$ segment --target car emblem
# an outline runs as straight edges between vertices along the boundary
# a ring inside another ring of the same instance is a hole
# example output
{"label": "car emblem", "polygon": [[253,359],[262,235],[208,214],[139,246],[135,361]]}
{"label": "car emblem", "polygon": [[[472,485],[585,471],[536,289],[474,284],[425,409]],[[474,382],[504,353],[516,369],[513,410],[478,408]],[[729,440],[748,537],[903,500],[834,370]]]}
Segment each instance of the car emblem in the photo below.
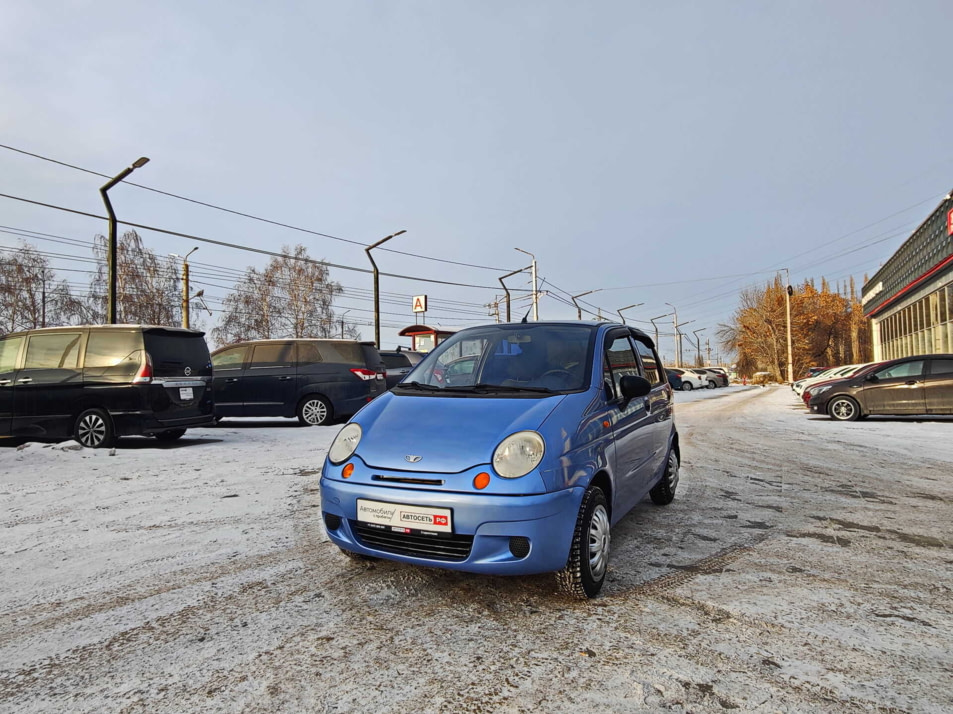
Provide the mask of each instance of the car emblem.
{"label": "car emblem", "polygon": [[416,463],[420,461],[421,461],[422,457],[418,455],[407,455],[404,457],[407,462],[412,463]]}
{"label": "car emblem", "polygon": [[184,374],[187,376],[190,376],[192,371],[191,368],[192,367],[186,366],[184,370]]}

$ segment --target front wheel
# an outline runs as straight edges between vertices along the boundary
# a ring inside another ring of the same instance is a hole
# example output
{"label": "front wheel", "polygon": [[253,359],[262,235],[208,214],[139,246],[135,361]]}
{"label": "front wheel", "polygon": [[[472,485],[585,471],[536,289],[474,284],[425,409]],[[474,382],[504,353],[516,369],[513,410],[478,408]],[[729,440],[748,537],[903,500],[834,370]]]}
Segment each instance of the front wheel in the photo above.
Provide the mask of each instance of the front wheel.
{"label": "front wheel", "polygon": [[855,421],[859,419],[861,415],[860,405],[852,398],[847,396],[840,396],[835,398],[828,404],[828,413],[832,419],[840,421]]}
{"label": "front wheel", "polygon": [[716,387],[716,385],[714,381],[708,381],[707,386],[708,389],[715,389]]}
{"label": "front wheel", "polygon": [[693,389],[693,385],[688,381],[683,381],[682,386],[682,390],[685,391],[690,391]]}
{"label": "front wheel", "polygon": [[113,425],[107,413],[99,409],[89,409],[80,414],[74,425],[74,439],[83,446],[89,448],[106,448],[113,445],[115,438]]}
{"label": "front wheel", "polygon": [[297,413],[298,419],[301,424],[306,426],[325,425],[331,421],[332,415],[332,409],[330,404],[324,397],[317,395],[311,395],[303,399],[299,405]]}
{"label": "front wheel", "polygon": [[605,583],[610,547],[610,522],[606,498],[602,489],[596,486],[590,486],[584,494],[576,524],[568,560],[564,569],[556,573],[558,586],[564,593],[579,599],[587,599],[596,597]]}

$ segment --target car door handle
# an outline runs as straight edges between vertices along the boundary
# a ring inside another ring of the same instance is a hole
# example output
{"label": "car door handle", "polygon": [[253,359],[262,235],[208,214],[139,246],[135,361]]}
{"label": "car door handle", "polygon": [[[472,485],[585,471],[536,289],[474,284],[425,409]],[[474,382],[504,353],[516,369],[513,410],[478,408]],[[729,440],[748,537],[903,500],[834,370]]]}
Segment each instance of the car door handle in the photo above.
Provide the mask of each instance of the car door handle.
{"label": "car door handle", "polygon": [[289,376],[279,376],[278,379],[280,381],[287,381],[291,379],[291,377]]}
{"label": "car door handle", "polygon": [[0,380],[0,386],[4,386],[8,384],[10,384],[11,380],[7,379],[3,380]]}
{"label": "car door handle", "polygon": [[910,380],[905,382],[906,385],[915,385],[918,383],[917,380]]}
{"label": "car door handle", "polygon": [[237,382],[238,380],[238,378],[228,378],[224,381],[227,383]]}
{"label": "car door handle", "polygon": [[32,383],[32,378],[22,378],[17,380],[18,383],[23,383],[25,384]]}

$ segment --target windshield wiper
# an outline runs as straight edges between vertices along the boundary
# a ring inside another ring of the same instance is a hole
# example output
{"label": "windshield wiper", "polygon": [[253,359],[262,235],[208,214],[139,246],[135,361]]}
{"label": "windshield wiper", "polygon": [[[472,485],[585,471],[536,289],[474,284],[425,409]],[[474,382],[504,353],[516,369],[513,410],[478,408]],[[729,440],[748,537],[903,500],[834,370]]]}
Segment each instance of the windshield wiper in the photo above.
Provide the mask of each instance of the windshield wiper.
{"label": "windshield wiper", "polygon": [[478,383],[473,385],[469,385],[467,389],[484,391],[519,392],[556,393],[552,389],[545,387],[519,386],[513,385],[503,385],[484,383]]}
{"label": "windshield wiper", "polygon": [[416,389],[422,391],[445,391],[442,387],[424,384],[414,381],[409,382],[403,382],[396,386],[402,389]]}

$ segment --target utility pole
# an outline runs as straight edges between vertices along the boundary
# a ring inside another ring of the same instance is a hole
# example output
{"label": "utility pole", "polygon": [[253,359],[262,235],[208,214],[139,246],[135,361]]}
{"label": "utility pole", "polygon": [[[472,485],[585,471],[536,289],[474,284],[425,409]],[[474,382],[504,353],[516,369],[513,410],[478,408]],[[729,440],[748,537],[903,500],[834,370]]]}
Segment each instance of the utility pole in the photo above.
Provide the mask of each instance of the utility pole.
{"label": "utility pole", "polygon": [[681,356],[680,351],[680,334],[678,328],[678,321],[677,308],[670,303],[664,303],[673,308],[673,322],[675,333],[675,367],[680,368],[680,360]]}
{"label": "utility pole", "polygon": [[580,307],[577,302],[577,298],[597,292],[598,292],[602,289],[593,289],[571,297],[573,303],[577,309],[577,316],[578,320],[582,321],[582,311]]}
{"label": "utility pole", "polygon": [[704,366],[701,363],[700,338],[698,334],[708,328],[700,328],[702,329],[692,331],[696,339],[696,362],[695,366],[698,367]]}
{"label": "utility pole", "polygon": [[703,366],[711,366],[711,355],[710,338],[706,338],[706,364]]}
{"label": "utility pole", "polygon": [[190,329],[190,295],[189,270],[188,259],[191,254],[198,250],[198,247],[195,247],[183,257],[182,278],[183,287],[182,290],[182,301],[181,305],[182,315],[182,328]]}
{"label": "utility pole", "polygon": [[149,157],[140,157],[129,167],[124,170],[100,188],[100,193],[107,211],[108,219],[107,270],[108,274],[107,319],[107,324],[116,324],[117,320],[117,232],[116,217],[108,196],[108,190],[120,182],[135,170],[148,163]]}
{"label": "utility pole", "polygon": [[506,321],[508,324],[511,320],[511,298],[509,290],[503,281],[504,279],[525,271],[531,267],[529,266],[526,268],[519,269],[506,274],[498,279],[504,290],[506,307]]}
{"label": "utility pole", "polygon": [[46,328],[46,304],[47,300],[46,296],[47,280],[47,273],[46,268],[43,268],[42,273],[42,292],[41,315],[41,327]]}
{"label": "utility pole", "polygon": [[637,304],[630,305],[617,310],[617,314],[618,313],[623,324],[626,324],[624,316],[622,314],[623,311],[637,307],[642,305],[645,303],[639,303]]}
{"label": "utility pole", "polygon": [[786,275],[785,295],[786,305],[787,329],[787,380],[789,384],[794,382],[793,373],[792,346],[791,317],[790,298],[793,290],[790,284],[789,273],[788,269],[784,268]]}
{"label": "utility pole", "polygon": [[650,321],[653,325],[655,337],[655,346],[658,351],[659,348],[659,332],[658,327],[655,321],[664,317],[667,317],[671,315],[671,312],[663,315],[650,318]]}
{"label": "utility pole", "polygon": [[538,296],[539,298],[537,279],[537,265],[535,255],[529,252],[519,248],[514,249],[529,256],[532,258],[531,266],[533,306],[533,320],[537,322],[539,318],[538,309]]}

